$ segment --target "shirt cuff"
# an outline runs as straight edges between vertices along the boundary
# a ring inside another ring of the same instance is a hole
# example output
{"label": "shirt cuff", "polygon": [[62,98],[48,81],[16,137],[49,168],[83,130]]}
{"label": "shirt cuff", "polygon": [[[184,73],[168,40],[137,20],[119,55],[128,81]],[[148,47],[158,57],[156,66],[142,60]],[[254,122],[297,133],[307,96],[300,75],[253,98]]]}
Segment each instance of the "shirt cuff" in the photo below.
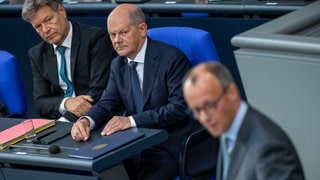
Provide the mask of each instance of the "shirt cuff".
{"label": "shirt cuff", "polygon": [[129,116],[130,121],[131,125],[130,127],[136,127],[136,123],[133,117],[134,116]]}
{"label": "shirt cuff", "polygon": [[71,122],[69,120],[64,117],[59,117],[61,118],[57,119],[57,121],[66,122]]}
{"label": "shirt cuff", "polygon": [[68,98],[64,98],[61,102],[59,107],[59,111],[62,115],[63,114],[67,111],[64,105],[66,100],[69,98],[67,97]]}
{"label": "shirt cuff", "polygon": [[95,123],[91,117],[87,116],[83,116],[78,119],[79,120],[83,118],[87,118],[89,121],[89,126],[91,130],[95,127]]}

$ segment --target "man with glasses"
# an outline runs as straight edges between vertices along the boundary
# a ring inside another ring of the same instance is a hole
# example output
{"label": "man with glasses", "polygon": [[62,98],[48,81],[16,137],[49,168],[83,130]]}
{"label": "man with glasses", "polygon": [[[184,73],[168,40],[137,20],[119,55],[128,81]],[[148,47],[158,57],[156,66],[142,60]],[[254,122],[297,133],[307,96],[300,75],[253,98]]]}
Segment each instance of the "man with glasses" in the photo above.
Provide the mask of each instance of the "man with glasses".
{"label": "man with glasses", "polygon": [[95,127],[105,126],[101,133],[103,135],[109,135],[118,131],[134,127],[154,128],[167,130],[169,134],[168,139],[164,142],[142,152],[140,156],[126,160],[124,164],[131,179],[173,180],[178,174],[178,165],[179,153],[181,149],[181,143],[185,136],[200,126],[198,122],[190,118],[186,112],[187,106],[183,97],[181,85],[182,79],[185,74],[191,67],[190,63],[182,52],[176,48],[147,37],[147,25],[145,19],[144,14],[140,8],[132,4],[122,4],[118,6],[109,14],[107,22],[108,32],[114,48],[117,52],[120,55],[114,59],[111,65],[111,72],[107,88],[105,90],[102,97],[94,107],[83,117],[78,120],[72,128],[72,138],[78,141],[89,139],[91,129]]}
{"label": "man with glasses", "polygon": [[217,175],[217,179],[240,180],[267,179],[274,180],[291,180],[295,179],[304,180],[304,175],[303,170],[294,146],[284,131],[267,117],[249,105],[241,99],[238,89],[229,71],[221,64],[211,62],[198,65],[191,70],[186,76],[183,82],[183,91],[185,99],[190,109],[205,129],[214,137],[220,137],[220,145],[221,149],[219,153]]}

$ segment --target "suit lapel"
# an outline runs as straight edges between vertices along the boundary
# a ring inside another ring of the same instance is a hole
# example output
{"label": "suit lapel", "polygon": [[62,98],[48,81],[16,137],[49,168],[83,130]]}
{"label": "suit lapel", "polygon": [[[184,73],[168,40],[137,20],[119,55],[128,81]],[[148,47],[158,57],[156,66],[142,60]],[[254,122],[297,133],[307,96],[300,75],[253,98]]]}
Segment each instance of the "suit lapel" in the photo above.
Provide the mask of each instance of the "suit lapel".
{"label": "suit lapel", "polygon": [[76,62],[77,56],[80,46],[80,29],[78,25],[73,23],[72,22],[73,32],[72,38],[71,53],[70,62],[71,70],[71,74],[72,82],[75,82],[74,77]]}
{"label": "suit lapel", "polygon": [[144,67],[148,67],[146,68],[144,68],[143,83],[143,107],[148,100],[151,94],[155,80],[156,80],[159,68],[159,60],[157,59],[158,53],[157,49],[156,49],[152,40],[148,39],[148,41],[146,53],[145,58]]}
{"label": "suit lapel", "polygon": [[248,135],[250,137],[248,129],[250,129],[250,125],[248,119],[248,117],[250,113],[250,106],[245,116],[241,126],[239,130],[235,146],[231,155],[231,160],[228,175],[228,179],[236,179],[237,175],[238,172],[240,168],[248,148],[247,145],[247,141],[245,141],[249,139]]}
{"label": "suit lapel", "polygon": [[43,67],[48,67],[51,69],[47,71],[48,79],[51,79],[53,81],[52,83],[58,86],[59,86],[59,77],[57,61],[56,55],[54,53],[53,46],[50,44],[46,44],[46,49],[44,53],[43,54],[43,58],[45,61],[45,63],[48,64]]}
{"label": "suit lapel", "polygon": [[[125,96],[128,101],[124,101],[129,103],[128,105],[130,110],[127,112],[135,112],[135,107],[133,98],[132,89],[130,78],[130,69],[129,65],[127,61],[129,61],[124,57],[118,57],[121,59],[115,59],[115,61],[120,61],[120,72],[121,76],[117,77],[120,78],[119,82],[121,87],[118,89],[128,89],[128,91],[125,92]],[[121,88],[122,87],[124,88]],[[129,86],[129,89],[128,88]]]}
{"label": "suit lapel", "polygon": [[246,149],[247,149],[245,144],[241,142],[242,143],[237,143],[231,155],[231,159],[230,164],[228,175],[228,179],[236,179],[238,171],[240,168],[243,161],[244,155],[245,157]]}
{"label": "suit lapel", "polygon": [[[238,171],[241,166],[242,162],[242,160],[246,152],[246,147],[244,144],[240,143],[236,145],[230,157],[231,159],[228,172],[227,175],[227,179],[236,179],[237,176],[236,175]],[[222,155],[221,150],[220,148],[218,156],[217,173],[217,180],[222,180]]]}

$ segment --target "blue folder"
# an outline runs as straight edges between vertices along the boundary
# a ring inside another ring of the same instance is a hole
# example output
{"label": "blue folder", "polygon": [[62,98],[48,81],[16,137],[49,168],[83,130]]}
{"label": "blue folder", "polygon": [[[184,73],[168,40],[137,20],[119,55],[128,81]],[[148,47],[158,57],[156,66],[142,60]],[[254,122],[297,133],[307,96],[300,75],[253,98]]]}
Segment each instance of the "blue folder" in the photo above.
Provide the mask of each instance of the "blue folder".
{"label": "blue folder", "polygon": [[70,152],[69,157],[79,158],[86,159],[94,159],[100,156],[110,152],[131,142],[140,138],[144,136],[144,133],[139,132],[135,132],[128,130],[124,130],[126,131],[119,131],[111,135],[107,136],[102,136],[100,140],[96,140],[77,150],[74,150],[71,154]]}

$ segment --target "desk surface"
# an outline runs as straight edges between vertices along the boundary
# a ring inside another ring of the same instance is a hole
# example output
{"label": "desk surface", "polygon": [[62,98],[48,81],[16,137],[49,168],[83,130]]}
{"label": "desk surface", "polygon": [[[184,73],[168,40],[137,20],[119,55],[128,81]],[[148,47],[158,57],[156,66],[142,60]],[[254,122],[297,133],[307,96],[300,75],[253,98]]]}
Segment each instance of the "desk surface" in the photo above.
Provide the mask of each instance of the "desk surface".
{"label": "desk surface", "polygon": [[[61,147],[61,152],[57,154],[51,154],[44,150],[25,150],[24,152],[28,151],[28,154],[18,154],[13,150],[7,148],[3,150],[0,150],[0,162],[4,163],[25,165],[45,167],[59,168],[64,169],[71,169],[87,171],[94,172],[100,172],[119,163],[123,160],[163,141],[167,138],[168,135],[166,131],[162,130],[143,128],[133,128],[128,131],[136,131],[145,133],[145,136],[127,145],[121,147],[94,160],[90,160],[75,158],[68,157],[68,154],[73,150],[69,148],[80,148],[84,146],[88,143],[100,138],[101,138],[100,131],[93,131],[90,138],[88,142],[77,142],[72,139],[70,135],[63,138],[52,143],[57,145]],[[21,121],[17,119],[0,118],[0,131],[15,124]],[[61,128],[67,126],[71,126],[73,123],[57,122],[53,128]],[[25,143],[24,141],[17,143],[18,144]]]}

